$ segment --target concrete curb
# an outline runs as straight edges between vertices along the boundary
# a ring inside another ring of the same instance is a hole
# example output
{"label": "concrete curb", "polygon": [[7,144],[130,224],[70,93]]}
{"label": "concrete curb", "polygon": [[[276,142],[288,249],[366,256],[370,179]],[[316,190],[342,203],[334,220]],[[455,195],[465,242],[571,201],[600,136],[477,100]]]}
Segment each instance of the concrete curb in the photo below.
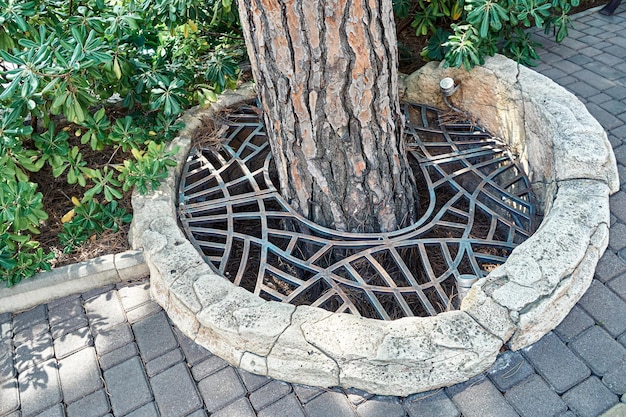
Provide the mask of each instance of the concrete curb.
{"label": "concrete curb", "polygon": [[41,272],[11,288],[0,288],[0,314],[10,312],[19,312],[70,295],[80,293],[106,285],[141,278],[149,275],[149,270],[143,255],[143,251],[132,250],[112,255],[106,255],[78,263],[57,268],[50,271]]}

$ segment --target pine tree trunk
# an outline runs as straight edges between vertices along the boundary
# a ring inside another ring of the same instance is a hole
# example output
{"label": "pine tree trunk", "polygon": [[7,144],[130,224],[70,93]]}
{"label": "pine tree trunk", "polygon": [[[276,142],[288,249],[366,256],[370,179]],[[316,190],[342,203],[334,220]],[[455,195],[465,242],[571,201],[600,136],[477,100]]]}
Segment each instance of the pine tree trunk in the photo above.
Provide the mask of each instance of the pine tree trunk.
{"label": "pine tree trunk", "polygon": [[239,0],[239,10],[253,72],[264,110],[267,132],[279,173],[281,192],[295,209],[318,224],[344,231],[363,232],[392,231],[411,223],[416,217],[416,196],[414,179],[407,160],[401,133],[402,123],[397,87],[397,47],[391,0]]}

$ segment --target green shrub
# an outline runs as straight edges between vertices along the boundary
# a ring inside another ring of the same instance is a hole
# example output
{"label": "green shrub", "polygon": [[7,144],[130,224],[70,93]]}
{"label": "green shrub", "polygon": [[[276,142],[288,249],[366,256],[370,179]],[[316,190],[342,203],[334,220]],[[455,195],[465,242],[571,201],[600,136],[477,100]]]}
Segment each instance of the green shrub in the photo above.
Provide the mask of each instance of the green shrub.
{"label": "green shrub", "polygon": [[[35,176],[46,171],[70,184],[78,184],[83,190],[81,195],[74,196],[74,218],[64,224],[60,239],[67,251],[75,248],[88,238],[130,221],[130,216],[117,205],[122,193],[133,186],[143,193],[155,188],[173,162],[164,145],[182,126],[176,119],[189,105],[210,103],[219,92],[237,82],[239,74],[237,64],[245,54],[236,13],[231,0],[120,0],[114,1],[0,0],[0,108],[0,255],[0,279],[10,286],[42,269],[49,269],[52,255],[43,252],[36,239],[40,224],[47,219],[41,192],[36,191]],[[125,162],[90,167],[83,154],[84,147],[114,155],[125,154]]]}

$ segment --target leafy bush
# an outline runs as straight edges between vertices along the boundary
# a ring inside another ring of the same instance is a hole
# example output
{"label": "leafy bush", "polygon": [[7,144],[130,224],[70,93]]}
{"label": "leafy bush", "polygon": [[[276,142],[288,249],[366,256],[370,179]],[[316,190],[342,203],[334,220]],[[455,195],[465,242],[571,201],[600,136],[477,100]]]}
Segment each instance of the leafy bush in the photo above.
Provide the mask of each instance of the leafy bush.
{"label": "leafy bush", "polygon": [[429,36],[429,41],[422,54],[424,58],[431,60],[443,60],[450,66],[470,68],[484,63],[484,58],[499,52],[525,65],[534,65],[539,58],[536,51],[540,44],[532,40],[527,29],[532,27],[543,28],[547,34],[553,32],[558,43],[567,36],[571,21],[568,15],[572,8],[579,5],[579,0],[394,0],[394,11],[399,18],[412,17],[412,25],[418,36]]}
{"label": "leafy bush", "polygon": [[[0,0],[0,192],[0,279],[10,286],[42,269],[49,269],[52,255],[43,252],[36,239],[40,226],[48,217],[35,179],[45,171],[83,189],[82,195],[73,196],[74,208],[66,220],[60,238],[67,250],[77,247],[89,237],[130,221],[130,217],[116,202],[132,186],[144,193],[156,187],[172,161],[164,145],[182,126],[176,119],[189,104],[209,104],[218,93],[236,83],[239,75],[237,64],[244,56],[244,48],[232,0],[111,0],[62,1],[56,0]],[[89,166],[83,154],[87,148],[113,155],[125,154],[125,162]]]}

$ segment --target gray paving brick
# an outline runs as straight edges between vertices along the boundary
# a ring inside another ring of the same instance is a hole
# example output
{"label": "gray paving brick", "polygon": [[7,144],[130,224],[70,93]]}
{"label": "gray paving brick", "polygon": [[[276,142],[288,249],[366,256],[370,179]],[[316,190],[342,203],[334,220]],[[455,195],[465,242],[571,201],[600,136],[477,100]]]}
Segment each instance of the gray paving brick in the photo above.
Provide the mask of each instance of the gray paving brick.
{"label": "gray paving brick", "polygon": [[118,294],[123,306],[126,311],[130,310],[151,301],[149,290],[150,286],[149,282],[144,281],[126,284],[123,286],[118,287]]}
{"label": "gray paving brick", "polygon": [[350,388],[342,390],[346,395],[351,404],[356,407],[357,406],[368,400],[375,395],[362,390],[354,388]]}
{"label": "gray paving brick", "polygon": [[626,348],[620,344],[599,326],[593,326],[569,344],[570,348],[582,358],[591,369],[593,373],[601,377],[614,367],[617,364],[626,358]]}
{"label": "gray paving brick", "polygon": [[623,318],[626,317],[626,302],[618,297],[615,293],[596,280],[593,280],[590,287],[580,300],[579,305],[589,314],[610,334],[615,337],[626,331],[626,320]]}
{"label": "gray paving brick", "polygon": [[13,332],[12,325],[11,321],[8,321],[0,323],[0,341],[2,341],[12,339],[13,335]]}
{"label": "gray paving brick", "polygon": [[110,328],[118,324],[123,323],[126,319],[125,313],[123,307],[115,290],[110,290],[85,301],[84,305],[91,328],[97,332]]}
{"label": "gray paving brick", "polygon": [[[605,129],[610,129],[621,126],[624,123],[614,115],[608,112],[599,106],[593,103],[587,103],[586,107],[588,110]],[[609,92],[612,87],[610,87],[606,92],[610,94]],[[591,88],[596,92],[599,90]],[[587,96],[589,94],[583,94],[583,96]],[[590,90],[584,90],[588,92]]]}
{"label": "gray paving brick", "polygon": [[129,323],[121,323],[117,325],[100,331],[96,334],[94,342],[95,347],[99,355],[105,354],[121,347],[131,342],[134,337],[128,324]]}
{"label": "gray paving brick", "polygon": [[152,395],[141,362],[138,357],[134,357],[126,361],[109,369],[104,372],[104,377],[110,398],[113,414],[117,416],[122,416],[136,409],[152,400]]}
{"label": "gray paving brick", "polygon": [[142,356],[146,362],[151,360],[177,347],[178,345],[173,333],[171,326],[164,312],[161,312],[157,314],[142,320],[136,323],[132,326],[136,341]]}
{"label": "gray paving brick", "polygon": [[183,356],[180,349],[175,349],[157,358],[156,358],[145,364],[146,373],[150,377],[162,372],[178,363],[183,362]]}
{"label": "gray paving brick", "polygon": [[625,272],[626,272],[626,262],[622,259],[617,256],[613,251],[607,250],[601,258],[598,263],[595,274],[595,277],[602,282],[605,283],[615,277]]}
{"label": "gray paving brick", "polygon": [[626,192],[620,191],[610,197],[610,203],[611,213],[617,217],[622,222],[626,222]]}
{"label": "gray paving brick", "polygon": [[503,392],[535,373],[532,367],[519,352],[507,351],[500,355],[499,355],[491,369],[487,371],[487,375],[500,391]]}
{"label": "gray paving brick", "polygon": [[[590,370],[555,334],[550,332],[539,341],[523,350],[525,356],[543,378],[554,388],[557,393],[561,394],[582,381],[590,375]],[[560,358],[556,361],[554,358]]]}
{"label": "gray paving brick", "polygon": [[160,417],[156,406],[154,402],[149,402],[151,403],[146,404],[138,409],[125,416],[126,417]]}
{"label": "gray paving brick", "polygon": [[13,318],[13,328],[15,333],[25,330],[29,328],[34,324],[39,322],[46,321],[47,317],[47,311],[45,305],[41,305],[26,311],[16,314]]}
{"label": "gray paving brick", "polygon": [[106,354],[99,357],[100,365],[103,370],[108,369],[121,363],[133,357],[138,355],[138,350],[135,343],[130,343],[126,345]]}
{"label": "gray paving brick", "polygon": [[151,378],[150,382],[152,386],[155,399],[157,406],[162,417],[183,417],[201,407],[202,403],[187,367],[184,363],[180,363]]}
{"label": "gray paving brick", "polygon": [[12,314],[10,313],[1,313],[0,316],[0,323],[12,322]]}
{"label": "gray paving brick", "polygon": [[375,396],[357,407],[357,414],[361,417],[377,417],[381,416],[390,417],[405,417],[406,413],[400,401],[397,397],[389,397]]}
{"label": "gray paving brick", "polygon": [[16,373],[15,370],[13,358],[13,349],[10,340],[0,343],[0,384],[4,381],[14,377]]}
{"label": "gray paving brick", "polygon": [[55,339],[75,330],[85,327],[87,327],[89,323],[87,319],[86,315],[81,315],[72,317],[65,321],[53,324],[50,326],[51,334]]}
{"label": "gray paving brick", "polygon": [[624,346],[626,346],[626,332],[616,339],[616,340]]}
{"label": "gray paving brick", "polygon": [[505,393],[505,397],[520,415],[522,417],[549,416],[556,416],[567,411],[567,404],[553,391],[549,387],[542,378],[535,374],[519,384],[513,387]]}
{"label": "gray paving brick", "polygon": [[[274,417],[278,416],[285,417],[307,417],[302,409],[301,405],[293,394],[290,394],[259,412],[257,417]],[[317,415],[307,412],[308,417],[322,417]],[[227,413],[219,417],[230,417]],[[331,417],[336,416],[336,414],[330,414],[326,417]],[[241,417],[248,415],[245,414]],[[349,417],[350,415],[345,416]]]}
{"label": "gray paving brick", "polygon": [[445,417],[458,417],[462,414],[454,403],[448,396],[443,389],[436,390],[423,393],[415,394],[406,398],[404,401],[404,406],[410,417],[436,416]]}
{"label": "gray paving brick", "polygon": [[237,371],[246,388],[248,392],[252,392],[263,386],[271,381],[271,379],[267,377],[250,373],[246,371],[241,369],[237,369]]}
{"label": "gray paving brick", "polygon": [[198,364],[192,367],[192,374],[195,380],[199,381],[212,374],[228,366],[228,363],[222,359],[216,356],[212,356]]}
{"label": "gray paving brick", "polygon": [[48,318],[51,325],[60,323],[76,316],[81,316],[85,314],[81,298],[77,295],[68,297],[64,298],[63,297],[62,302],[54,305],[48,304]]}
{"label": "gray paving brick", "polygon": [[566,343],[568,343],[586,330],[594,325],[595,321],[581,308],[576,305],[572,309],[562,322],[554,330],[557,335]]}
{"label": "gray paving brick", "polygon": [[562,397],[572,411],[580,417],[588,417],[597,416],[610,408],[618,402],[618,397],[607,389],[597,377],[593,376],[565,393]]}
{"label": "gray paving brick", "polygon": [[38,416],[35,417],[66,417],[65,410],[65,409],[62,404],[59,403],[48,409],[36,415]]}
{"label": "gray paving brick", "polygon": [[174,332],[179,344],[182,349],[187,362],[192,366],[212,356],[212,353],[205,348],[195,343],[195,342],[184,335],[182,333],[178,328],[174,328]]}
{"label": "gray paving brick", "polygon": [[280,381],[274,380],[264,385],[260,388],[249,395],[249,400],[255,410],[260,410],[288,394],[292,391],[290,384]]}
{"label": "gray paving brick", "polygon": [[[16,342],[14,346],[15,352],[14,360],[17,371],[21,372],[28,368],[43,362],[53,357],[54,355],[51,333],[42,333],[24,341],[21,336],[16,335],[14,339],[15,341],[20,340],[20,342]],[[22,335],[29,332],[21,332]]]}
{"label": "gray paving brick", "polygon": [[208,412],[212,413],[222,408],[228,404],[234,401],[239,397],[245,395],[246,391],[233,367],[228,367],[217,372],[200,381],[197,386],[204,401]]}
{"label": "gray paving brick", "polygon": [[[207,417],[207,413],[202,409],[200,409],[188,415],[187,417]],[[237,417],[237,415],[232,415],[232,417]],[[214,414],[213,416],[217,415],[218,414]]]}
{"label": "gray paving brick", "polygon": [[59,372],[64,398],[66,403],[71,403],[103,387],[102,383],[100,371],[96,357],[95,351],[93,347],[87,347],[59,361]]}
{"label": "gray paving brick", "polygon": [[341,393],[329,391],[317,397],[304,405],[305,412],[311,417],[356,417],[356,415],[346,396]]}
{"label": "gray paving brick", "polygon": [[[599,91],[583,81],[578,81],[567,85],[567,89],[573,93],[580,98],[583,97],[589,97],[594,95],[598,93]],[[601,109],[603,112],[605,111]],[[600,107],[595,106],[598,108]],[[614,119],[618,120],[617,118]]]}
{"label": "gray paving brick", "polygon": [[24,417],[29,417],[41,412],[62,401],[60,384],[57,365],[53,359],[30,368],[19,374],[18,380],[21,405],[21,411]]}
{"label": "gray paving brick", "polygon": [[606,286],[624,300],[626,300],[626,273],[625,273],[617,277],[606,283]]}
{"label": "gray paving brick", "polygon": [[491,416],[496,417],[518,417],[518,415],[492,382],[487,378],[481,375],[463,383],[446,388],[446,392],[460,410],[464,417],[486,417]]}
{"label": "gray paving brick", "polygon": [[151,316],[163,310],[155,301],[150,301],[146,303],[134,308],[127,311],[126,315],[129,323],[135,323],[146,318]]}
{"label": "gray paving brick", "polygon": [[626,358],[614,366],[602,377],[602,381],[614,394],[618,395],[622,395],[626,393]]}
{"label": "gray paving brick", "polygon": [[[617,162],[623,165],[626,164],[626,145],[621,145],[615,148],[614,149],[614,154],[616,158]],[[625,110],[623,110],[618,113],[621,113]],[[613,100],[610,102],[614,102]]]}
{"label": "gray paving brick", "polygon": [[92,299],[108,292],[116,290],[115,289],[115,285],[111,284],[112,285],[108,285],[92,289],[81,294],[82,299],[86,302],[91,300]]}
{"label": "gray paving brick", "polygon": [[15,378],[8,379],[4,382],[0,383],[0,415],[4,415],[9,413],[18,409],[20,405],[19,398],[18,386],[17,382]]}
{"label": "gray paving brick", "polygon": [[88,346],[92,346],[92,337],[89,328],[85,326],[85,328],[75,330],[64,335],[54,340],[54,349],[56,358],[61,359]]}
{"label": "gray paving brick", "polygon": [[612,97],[619,100],[626,98],[626,87],[619,85],[618,85],[605,92],[608,94]]}
{"label": "gray paving brick", "polygon": [[98,390],[72,403],[67,405],[66,409],[67,413],[67,417],[102,417],[110,411],[110,407],[107,394],[104,390]]}
{"label": "gray paving brick", "polygon": [[319,388],[297,384],[292,384],[292,388],[293,388],[296,395],[301,403],[304,404],[315,398],[325,392],[325,390]]}
{"label": "gray paving brick", "polygon": [[[241,398],[225,407],[213,414],[211,414],[211,417],[256,417],[257,415],[254,411],[249,401],[245,398]],[[274,414],[277,416],[283,416],[282,412],[281,414]]]}

